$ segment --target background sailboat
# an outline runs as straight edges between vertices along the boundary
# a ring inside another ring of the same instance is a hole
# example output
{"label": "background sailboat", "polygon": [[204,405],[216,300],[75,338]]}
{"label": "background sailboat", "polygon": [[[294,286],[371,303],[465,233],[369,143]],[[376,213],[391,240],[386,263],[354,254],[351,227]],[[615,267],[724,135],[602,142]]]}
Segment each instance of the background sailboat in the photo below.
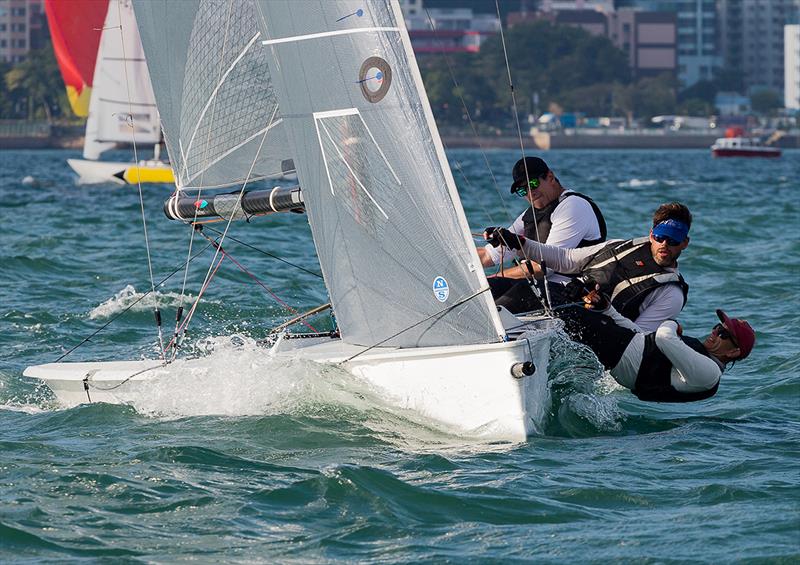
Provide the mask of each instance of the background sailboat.
{"label": "background sailboat", "polygon": [[[137,16],[180,193],[188,187],[203,189],[239,184],[244,188],[251,180],[277,174],[295,163],[315,246],[338,325],[339,335],[280,335],[270,354],[337,364],[371,384],[388,402],[417,412],[460,432],[519,439],[540,428],[549,406],[547,371],[550,320],[523,321],[495,309],[421,81],[398,3],[389,0],[347,1],[234,0],[222,3],[209,0],[175,2],[150,0],[136,3]],[[24,374],[41,378],[68,402],[85,401],[89,389],[96,399],[123,402],[122,383],[166,372],[157,361],[105,363],[54,364],[28,368]]]}
{"label": "background sailboat", "polygon": [[[169,165],[159,160],[161,133],[159,119],[133,10],[129,0],[84,1],[79,3],[49,1],[46,6],[50,28],[60,40],[54,42],[56,53],[74,109],[80,115],[88,115],[83,154],[84,159],[69,159],[68,163],[78,175],[82,183],[108,182],[125,183],[147,182],[172,183],[173,177]],[[134,143],[143,146],[153,144],[154,158],[137,163],[101,161],[102,154],[120,143]],[[94,62],[91,76],[87,72],[90,60]],[[83,69],[76,78],[75,68]],[[86,11],[81,13],[73,12],[79,8]],[[76,86],[79,80],[83,82],[83,86]],[[81,66],[77,68],[76,61],[81,61]],[[88,108],[84,107],[88,98]]]}

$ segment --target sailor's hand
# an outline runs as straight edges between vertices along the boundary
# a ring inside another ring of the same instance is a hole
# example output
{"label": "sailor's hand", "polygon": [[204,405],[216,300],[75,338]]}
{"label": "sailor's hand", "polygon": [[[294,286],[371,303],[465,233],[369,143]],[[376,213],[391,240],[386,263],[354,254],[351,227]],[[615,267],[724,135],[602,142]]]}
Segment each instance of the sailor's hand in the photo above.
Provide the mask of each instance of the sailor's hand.
{"label": "sailor's hand", "polygon": [[594,289],[583,297],[584,308],[600,311],[606,310],[610,305],[610,303],[607,296],[600,291],[600,285],[596,284]]}
{"label": "sailor's hand", "polygon": [[590,290],[593,285],[593,281],[585,282],[578,278],[574,278],[564,286],[564,294],[569,302],[581,302],[583,298],[591,292]]}
{"label": "sailor's hand", "polygon": [[503,246],[516,250],[520,250],[525,241],[525,237],[510,232],[508,229],[495,227],[487,227],[484,232],[484,237],[488,243],[494,247]]}

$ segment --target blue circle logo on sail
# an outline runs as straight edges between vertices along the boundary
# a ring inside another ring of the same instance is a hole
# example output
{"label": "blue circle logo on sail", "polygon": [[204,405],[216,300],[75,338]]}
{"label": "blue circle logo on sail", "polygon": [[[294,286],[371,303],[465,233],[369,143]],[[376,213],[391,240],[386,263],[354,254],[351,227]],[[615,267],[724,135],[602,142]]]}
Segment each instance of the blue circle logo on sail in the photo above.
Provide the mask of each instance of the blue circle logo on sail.
{"label": "blue circle logo on sail", "polygon": [[439,302],[445,302],[449,296],[449,287],[447,282],[445,278],[441,276],[438,276],[434,279],[432,288],[435,296]]}
{"label": "blue circle logo on sail", "polygon": [[365,60],[361,66],[357,83],[361,86],[362,93],[367,100],[372,103],[376,103],[383,99],[390,87],[392,78],[392,70],[388,62],[379,57],[370,57]]}

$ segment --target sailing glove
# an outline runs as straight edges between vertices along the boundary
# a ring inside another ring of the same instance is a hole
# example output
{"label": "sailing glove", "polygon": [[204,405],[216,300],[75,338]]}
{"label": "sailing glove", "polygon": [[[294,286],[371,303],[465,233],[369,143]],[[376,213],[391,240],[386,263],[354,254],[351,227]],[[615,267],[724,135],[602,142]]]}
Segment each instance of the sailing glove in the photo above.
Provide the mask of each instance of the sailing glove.
{"label": "sailing glove", "polygon": [[515,234],[504,228],[494,227],[487,227],[484,231],[484,236],[487,242],[494,247],[502,245],[514,250],[521,250],[521,249],[525,242],[525,237]]}

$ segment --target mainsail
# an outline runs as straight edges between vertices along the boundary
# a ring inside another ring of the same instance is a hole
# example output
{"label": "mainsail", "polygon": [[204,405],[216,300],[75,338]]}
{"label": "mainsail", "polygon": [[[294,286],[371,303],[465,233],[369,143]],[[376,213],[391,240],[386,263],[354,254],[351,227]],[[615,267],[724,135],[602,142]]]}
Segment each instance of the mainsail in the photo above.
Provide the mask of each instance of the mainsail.
{"label": "mainsail", "polygon": [[84,117],[88,116],[92,82],[100,39],[100,33],[108,8],[108,0],[74,0],[67,2],[56,0],[45,0],[45,10],[55,55],[65,84],[70,105],[77,116]]}
{"label": "mainsail", "polygon": [[135,9],[176,183],[179,188],[210,188],[236,185],[263,178],[278,177],[294,169],[289,153],[262,43],[263,39],[253,0],[136,0]]}
{"label": "mainsail", "polygon": [[117,142],[131,142],[132,138],[138,143],[158,143],[160,139],[160,124],[154,96],[130,0],[110,0],[107,4],[107,12],[100,42],[93,82],[93,89],[89,109],[83,155],[87,159],[98,159],[103,152],[114,147]]}
{"label": "mainsail", "polygon": [[415,347],[497,342],[504,333],[488,289],[427,100],[398,4],[383,0],[354,1],[295,0],[135,0],[135,10],[178,187],[209,187],[230,185],[285,172],[294,160],[319,259],[343,341],[353,345]]}
{"label": "mainsail", "polygon": [[493,342],[504,333],[487,286],[425,93],[398,3],[387,0],[257,0],[265,34],[259,57],[269,61],[283,119],[293,152],[317,251],[343,340],[358,345],[433,346]]}

